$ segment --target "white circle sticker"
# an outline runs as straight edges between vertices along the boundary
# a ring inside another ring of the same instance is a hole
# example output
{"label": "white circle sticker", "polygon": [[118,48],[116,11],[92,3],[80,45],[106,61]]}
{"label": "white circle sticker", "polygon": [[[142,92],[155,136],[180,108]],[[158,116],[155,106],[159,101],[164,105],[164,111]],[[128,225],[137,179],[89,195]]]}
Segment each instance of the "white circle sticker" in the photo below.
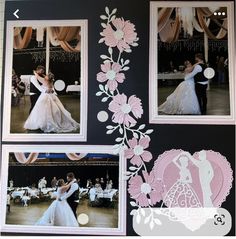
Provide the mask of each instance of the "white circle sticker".
{"label": "white circle sticker", "polygon": [[100,111],[97,115],[97,119],[101,122],[105,122],[108,120],[108,116],[109,117],[107,112],[105,111]]}
{"label": "white circle sticker", "polygon": [[207,79],[212,79],[215,75],[215,70],[212,68],[209,67],[205,69],[203,73],[204,75]]}
{"label": "white circle sticker", "polygon": [[84,225],[85,225],[89,222],[89,218],[87,214],[83,213],[81,213],[77,218],[77,219],[79,223],[79,224]]}
{"label": "white circle sticker", "polygon": [[62,80],[57,80],[54,84],[54,88],[58,91],[63,91],[65,87],[65,82]]}

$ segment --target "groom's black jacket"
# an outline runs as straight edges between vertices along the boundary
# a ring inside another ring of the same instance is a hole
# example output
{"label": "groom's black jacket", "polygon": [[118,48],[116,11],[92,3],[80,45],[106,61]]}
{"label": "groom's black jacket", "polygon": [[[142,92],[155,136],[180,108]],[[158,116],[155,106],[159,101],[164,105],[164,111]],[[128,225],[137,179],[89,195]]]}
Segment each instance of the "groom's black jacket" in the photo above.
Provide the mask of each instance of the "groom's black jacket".
{"label": "groom's black jacket", "polygon": [[202,67],[202,71],[198,73],[194,76],[194,79],[195,83],[202,82],[207,82],[208,80],[204,75],[204,71],[207,67],[205,64],[201,63],[202,64],[198,64]]}
{"label": "groom's black jacket", "polygon": [[[40,92],[30,80],[30,92],[33,93],[37,94],[41,94],[41,90]],[[42,84],[42,83],[38,81],[41,86]]]}

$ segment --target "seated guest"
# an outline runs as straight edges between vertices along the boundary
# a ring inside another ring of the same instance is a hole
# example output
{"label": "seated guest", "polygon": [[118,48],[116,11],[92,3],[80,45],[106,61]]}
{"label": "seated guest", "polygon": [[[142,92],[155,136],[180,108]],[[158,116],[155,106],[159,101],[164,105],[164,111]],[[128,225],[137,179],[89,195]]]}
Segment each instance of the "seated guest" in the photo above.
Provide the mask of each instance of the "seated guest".
{"label": "seated guest", "polygon": [[56,177],[53,177],[52,181],[51,182],[51,186],[52,188],[56,188],[57,184],[57,180]]}
{"label": "seated guest", "polygon": [[101,185],[97,187],[95,187],[96,189],[97,194],[99,194],[103,193],[103,189],[102,189]]}
{"label": "seated guest", "polygon": [[12,98],[13,96],[12,101],[12,105],[16,106],[17,105],[20,103],[20,100],[23,95],[24,95],[26,87],[24,82],[22,82],[20,78],[17,75],[14,70],[13,68],[12,73]]}
{"label": "seated guest", "polygon": [[11,195],[10,191],[8,191],[7,196],[7,212],[10,213],[10,205]]}
{"label": "seated guest", "polygon": [[105,182],[103,178],[101,178],[100,181],[101,186],[103,190],[104,190],[106,186],[105,187]]}
{"label": "seated guest", "polygon": [[91,188],[92,184],[92,180],[90,179],[87,180],[86,188]]}
{"label": "seated guest", "polygon": [[95,188],[97,188],[101,187],[100,180],[101,179],[97,178],[95,180]]}
{"label": "seated guest", "polygon": [[21,198],[22,203],[23,201],[24,207],[26,207],[28,206],[28,203],[30,200],[31,199],[27,190],[25,190],[25,192]]}
{"label": "seated guest", "polygon": [[11,189],[14,187],[14,181],[12,179],[9,181],[9,185]]}
{"label": "seated guest", "polygon": [[94,186],[95,185],[91,185],[91,187],[89,191],[89,196],[90,202],[94,202],[96,198],[96,190]]}
{"label": "seated guest", "polygon": [[106,190],[111,190],[113,188],[113,184],[112,180],[109,180],[106,186]]}
{"label": "seated guest", "polygon": [[79,187],[80,189],[81,187],[81,182],[80,178],[77,179],[77,183]]}

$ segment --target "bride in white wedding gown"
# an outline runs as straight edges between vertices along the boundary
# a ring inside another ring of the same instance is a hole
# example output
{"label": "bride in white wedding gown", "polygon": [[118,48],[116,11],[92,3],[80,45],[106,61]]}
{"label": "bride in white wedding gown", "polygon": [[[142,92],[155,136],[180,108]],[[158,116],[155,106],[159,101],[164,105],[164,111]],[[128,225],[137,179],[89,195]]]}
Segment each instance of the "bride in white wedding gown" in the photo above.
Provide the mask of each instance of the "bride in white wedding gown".
{"label": "bride in white wedding gown", "polygon": [[186,65],[185,74],[185,80],[179,84],[173,93],[167,97],[166,101],[161,105],[158,107],[158,111],[162,114],[175,115],[200,115],[201,113],[198,100],[196,95],[195,88],[195,83],[193,78],[189,78],[188,75],[193,69],[193,67],[190,61],[185,61],[185,67]]}
{"label": "bride in white wedding gown", "polygon": [[35,225],[44,226],[57,226],[74,227],[78,227],[79,225],[74,215],[72,210],[66,200],[59,201],[58,198],[61,198],[66,192],[74,181],[66,185],[63,179],[59,179],[58,182],[57,199],[54,201],[52,203],[49,207],[45,212],[41,218],[37,221]]}
{"label": "bride in white wedding gown", "polygon": [[24,125],[24,128],[30,130],[36,130],[40,129],[45,133],[55,132],[53,133],[63,133],[75,131],[79,128],[79,124],[72,118],[70,113],[66,110],[59,99],[54,92],[53,87],[54,76],[51,72],[43,78],[36,73],[35,72],[36,77],[42,84],[41,89],[42,87],[42,92],[39,97],[36,103]]}

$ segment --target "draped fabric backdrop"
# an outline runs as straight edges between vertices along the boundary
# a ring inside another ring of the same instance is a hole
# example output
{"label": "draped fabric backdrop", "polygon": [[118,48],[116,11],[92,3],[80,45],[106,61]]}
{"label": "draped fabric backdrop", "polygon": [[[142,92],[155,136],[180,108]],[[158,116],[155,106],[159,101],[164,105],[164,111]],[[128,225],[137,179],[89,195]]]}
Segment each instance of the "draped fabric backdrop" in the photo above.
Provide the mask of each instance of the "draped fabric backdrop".
{"label": "draped fabric backdrop", "polygon": [[[35,162],[38,158],[39,153],[30,153],[28,157],[26,157],[24,153],[20,152],[18,153],[14,153],[15,156],[17,161],[22,164],[31,164]],[[70,153],[66,153],[67,157],[71,160],[73,161],[80,160],[86,156],[88,154],[82,154]]]}
{"label": "draped fabric backdrop", "polygon": [[[49,27],[47,28],[37,28],[37,36],[36,40],[40,42],[41,41],[43,41],[43,37],[46,30],[47,29],[48,29],[47,34],[49,34],[49,38],[50,42],[53,46],[59,46],[59,45],[67,52],[80,52],[80,27]],[[22,49],[27,48],[32,38],[32,34],[33,30],[32,27],[20,28],[22,27],[18,27],[14,28],[14,48],[17,49]],[[71,46],[69,42],[73,40],[78,40],[78,45],[77,43],[76,47]],[[22,35],[23,29],[25,29],[25,31]]]}

